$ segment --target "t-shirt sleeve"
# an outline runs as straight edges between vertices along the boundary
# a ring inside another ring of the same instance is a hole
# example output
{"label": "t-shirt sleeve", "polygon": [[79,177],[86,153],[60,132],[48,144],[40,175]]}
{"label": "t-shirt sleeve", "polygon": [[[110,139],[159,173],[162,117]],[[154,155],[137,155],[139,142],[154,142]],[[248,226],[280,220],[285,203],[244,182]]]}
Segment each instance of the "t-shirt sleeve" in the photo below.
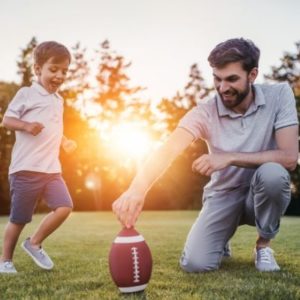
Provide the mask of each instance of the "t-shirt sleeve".
{"label": "t-shirt sleeve", "polygon": [[290,86],[286,83],[287,84],[282,84],[282,87],[279,93],[279,108],[276,115],[275,124],[275,130],[286,127],[294,125],[296,125],[299,123],[298,121],[296,105],[295,98],[292,90]]}
{"label": "t-shirt sleeve", "polygon": [[25,88],[21,88],[16,94],[12,100],[9,104],[5,113],[4,116],[10,117],[21,118],[24,113],[26,108],[26,104],[27,100]]}
{"label": "t-shirt sleeve", "polygon": [[207,127],[208,117],[206,113],[203,109],[201,105],[198,104],[198,105],[185,114],[181,120],[179,122],[177,127],[182,128],[188,131],[193,135],[195,140],[200,139],[206,139],[207,135]]}

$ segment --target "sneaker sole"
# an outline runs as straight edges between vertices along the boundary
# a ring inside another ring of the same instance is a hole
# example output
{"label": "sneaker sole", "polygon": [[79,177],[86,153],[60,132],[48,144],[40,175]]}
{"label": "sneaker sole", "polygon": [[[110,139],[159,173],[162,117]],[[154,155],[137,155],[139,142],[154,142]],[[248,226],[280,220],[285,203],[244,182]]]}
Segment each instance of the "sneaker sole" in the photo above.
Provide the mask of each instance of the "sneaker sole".
{"label": "sneaker sole", "polygon": [[24,245],[24,241],[21,246],[24,251],[28,254],[39,267],[46,270],[50,270],[55,266],[53,265],[52,267],[48,267],[43,265],[32,255],[30,251],[28,251]]}

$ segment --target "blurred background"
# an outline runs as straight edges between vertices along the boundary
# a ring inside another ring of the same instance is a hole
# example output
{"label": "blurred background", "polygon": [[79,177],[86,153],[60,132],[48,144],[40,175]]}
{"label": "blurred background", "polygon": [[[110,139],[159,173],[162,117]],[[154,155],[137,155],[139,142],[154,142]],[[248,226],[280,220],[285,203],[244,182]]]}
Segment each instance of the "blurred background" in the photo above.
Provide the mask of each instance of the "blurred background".
{"label": "blurred background", "polygon": [[[0,122],[10,101],[20,87],[30,85],[34,77],[32,71],[32,52],[37,44],[46,40],[56,40],[67,45],[71,52],[73,59],[67,79],[60,92],[65,99],[64,132],[67,137],[76,141],[79,147],[73,154],[60,153],[63,170],[63,174],[73,199],[76,211],[101,210],[110,210],[112,202],[126,189],[136,172],[148,155],[161,145],[185,113],[200,101],[214,94],[210,72],[206,59],[211,49],[218,43],[228,38],[239,37],[251,38],[262,51],[260,74],[258,82],[276,82],[287,81],[293,89],[297,102],[298,115],[300,111],[300,37],[298,32],[300,5],[297,1],[260,1],[221,1],[217,4],[211,4],[207,1],[151,1],[102,1],[44,1],[42,8],[37,0],[11,1],[3,0],[0,15],[0,37],[3,42],[0,58]],[[202,189],[209,179],[191,172],[192,161],[208,150],[202,141],[197,141],[178,157],[166,172],[154,185],[148,194],[145,209],[201,209]],[[0,214],[8,214],[10,202],[7,174],[15,134],[0,125]],[[287,214],[300,215],[300,172],[299,167],[291,173],[293,197]],[[46,207],[41,199],[36,211],[45,211]],[[271,13],[265,16],[267,7]]]}

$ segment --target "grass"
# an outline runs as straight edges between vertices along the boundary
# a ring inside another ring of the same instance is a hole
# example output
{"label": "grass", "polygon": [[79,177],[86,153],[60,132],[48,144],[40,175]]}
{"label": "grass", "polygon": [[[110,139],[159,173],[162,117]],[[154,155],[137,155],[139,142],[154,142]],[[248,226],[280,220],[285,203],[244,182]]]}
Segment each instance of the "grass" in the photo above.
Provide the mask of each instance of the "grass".
{"label": "grass", "polygon": [[[180,299],[256,299],[300,299],[300,217],[283,217],[281,224],[281,231],[273,244],[278,262],[283,270],[276,273],[258,273],[253,264],[252,251],[256,235],[255,229],[247,226],[241,226],[232,240],[233,258],[224,262],[218,271],[201,274],[189,274],[181,271],[178,262],[185,239],[190,227],[197,216],[197,211],[162,211],[160,212],[143,212],[137,225],[137,230],[142,233],[151,249],[154,263],[152,277],[147,289],[141,293],[126,295],[120,294],[111,279],[108,267],[108,255],[111,243],[120,229],[119,225],[112,213],[108,212],[73,213],[65,223],[44,243],[44,247],[54,260],[56,267],[51,271],[40,270],[20,248],[20,242],[28,236],[34,229],[44,215],[34,215],[34,221],[24,229],[15,252],[14,262],[18,271],[18,275],[0,275],[0,299],[108,299],[168,299],[173,300]],[[1,246],[4,227],[7,221],[7,217],[0,217]]]}

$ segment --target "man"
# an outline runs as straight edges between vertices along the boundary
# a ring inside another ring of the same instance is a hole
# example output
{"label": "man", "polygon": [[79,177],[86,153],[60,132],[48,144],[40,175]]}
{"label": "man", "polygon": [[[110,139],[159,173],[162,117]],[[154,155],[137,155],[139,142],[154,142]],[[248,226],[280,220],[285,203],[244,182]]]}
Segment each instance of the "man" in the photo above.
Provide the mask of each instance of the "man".
{"label": "man", "polygon": [[259,50],[252,41],[241,38],[228,40],[216,46],[209,55],[208,60],[212,68],[217,95],[210,100],[201,102],[184,116],[177,127],[166,142],[145,164],[134,179],[128,190],[113,203],[113,210],[123,225],[130,227],[134,225],[142,209],[146,193],[154,182],[174,159],[191,143],[197,139],[206,140],[210,154],[204,154],[193,162],[192,170],[212,178],[204,189],[202,210],[189,233],[180,262],[183,269],[189,272],[199,272],[218,269],[224,253],[224,248],[240,224],[255,225],[258,233],[255,250],[255,266],[260,271],[276,271],[280,269],[273,255],[273,251],[270,247],[270,241],[279,231],[280,218],[286,210],[290,200],[290,180],[288,172],[295,169],[298,156],[298,122],[294,96],[288,84],[262,85],[254,84],[258,72]]}

